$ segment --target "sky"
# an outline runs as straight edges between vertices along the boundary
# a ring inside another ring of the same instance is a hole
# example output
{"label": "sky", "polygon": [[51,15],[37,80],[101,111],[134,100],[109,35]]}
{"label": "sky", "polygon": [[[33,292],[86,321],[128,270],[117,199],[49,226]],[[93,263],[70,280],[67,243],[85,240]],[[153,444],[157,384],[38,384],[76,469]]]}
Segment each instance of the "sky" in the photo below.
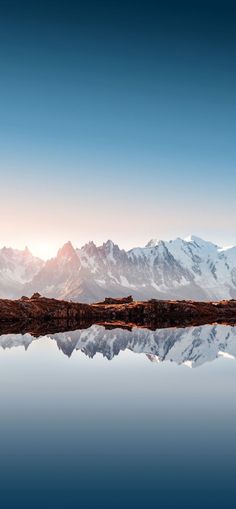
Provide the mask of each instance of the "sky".
{"label": "sky", "polygon": [[69,239],[78,247],[91,239],[100,244],[110,238],[124,248],[146,244],[151,237],[167,239],[194,234],[223,245],[236,244],[235,201],[236,173],[236,30],[236,3],[231,1],[130,1],[30,1],[0,0],[0,244],[22,248],[27,244],[34,254],[46,257],[54,255],[59,247]]}

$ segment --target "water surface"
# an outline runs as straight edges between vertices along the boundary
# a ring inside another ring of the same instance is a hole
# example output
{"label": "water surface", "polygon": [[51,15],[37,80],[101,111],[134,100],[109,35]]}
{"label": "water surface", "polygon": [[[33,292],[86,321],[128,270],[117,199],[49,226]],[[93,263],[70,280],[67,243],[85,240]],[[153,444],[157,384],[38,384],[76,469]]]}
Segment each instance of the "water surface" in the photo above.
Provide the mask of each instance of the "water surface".
{"label": "water surface", "polygon": [[236,328],[223,325],[209,325],[198,327],[163,329],[153,331],[146,329],[108,329],[94,325],[87,329],[53,334],[49,336],[36,338],[28,334],[6,334],[0,337],[0,507],[88,508],[107,507],[217,507],[235,508],[236,426],[235,388],[236,384]]}

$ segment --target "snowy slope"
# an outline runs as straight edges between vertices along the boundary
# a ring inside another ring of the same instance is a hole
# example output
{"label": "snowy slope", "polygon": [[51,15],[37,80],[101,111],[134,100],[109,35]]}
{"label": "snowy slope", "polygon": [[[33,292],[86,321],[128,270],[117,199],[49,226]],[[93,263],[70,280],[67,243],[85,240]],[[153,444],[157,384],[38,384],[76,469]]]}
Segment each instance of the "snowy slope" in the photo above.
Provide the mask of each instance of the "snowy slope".
{"label": "snowy slope", "polygon": [[39,272],[43,265],[43,261],[32,255],[27,247],[23,250],[19,250],[3,247],[0,251],[0,297],[13,298],[22,295],[24,284],[29,281]]}
{"label": "snowy slope", "polygon": [[0,259],[0,288],[1,296],[10,296],[11,286],[12,293],[21,291],[27,295],[37,291],[46,296],[91,302],[102,299],[106,296],[122,296],[132,294],[135,299],[161,298],[207,300],[215,300],[236,298],[236,247],[223,248],[194,236],[184,239],[178,238],[170,241],[152,240],[144,247],[139,247],[126,251],[120,248],[110,240],[97,247],[92,241],[79,249],[75,249],[69,241],[58,251],[57,256],[44,263],[37,259],[31,260],[31,271],[25,263],[25,259],[33,256],[29,254],[21,255],[22,260],[14,265],[12,261],[11,250],[5,255],[7,268],[1,267],[1,255]]}
{"label": "snowy slope", "polygon": [[221,299],[234,297],[236,294],[236,248],[223,249],[210,242],[205,241],[195,236],[192,236],[184,240],[179,238],[168,242],[158,241],[156,242],[152,240],[145,248],[134,249],[129,252],[133,260],[137,259],[141,260],[149,267],[152,274],[152,284],[157,290],[161,289],[164,293],[172,290],[177,296],[190,298]]}

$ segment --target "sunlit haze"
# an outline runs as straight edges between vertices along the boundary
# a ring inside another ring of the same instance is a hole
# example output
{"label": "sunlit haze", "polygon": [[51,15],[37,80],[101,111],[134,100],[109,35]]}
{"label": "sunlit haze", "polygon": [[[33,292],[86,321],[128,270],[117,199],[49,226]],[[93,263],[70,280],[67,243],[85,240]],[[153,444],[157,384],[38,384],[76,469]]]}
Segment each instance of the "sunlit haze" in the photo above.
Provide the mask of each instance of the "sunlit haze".
{"label": "sunlit haze", "polygon": [[34,3],[29,10],[26,3],[4,3],[0,19],[1,39],[0,53],[1,63],[0,95],[1,99],[0,143],[0,169],[1,175],[0,198],[0,245],[23,248],[27,244],[32,252],[44,258],[55,255],[59,247],[69,239],[79,247],[91,239],[100,244],[110,238],[124,248],[146,244],[151,237],[169,239],[194,234],[220,244],[236,244],[235,155],[236,102],[235,44],[235,29],[230,9],[222,12],[221,3],[214,2],[214,9],[206,2],[198,2],[198,10],[194,9],[191,2],[174,2],[170,10],[164,3],[151,3],[149,11],[142,2],[136,4],[135,13],[132,3],[106,2],[106,17],[95,1],[93,9],[72,3],[69,10],[67,3]]}

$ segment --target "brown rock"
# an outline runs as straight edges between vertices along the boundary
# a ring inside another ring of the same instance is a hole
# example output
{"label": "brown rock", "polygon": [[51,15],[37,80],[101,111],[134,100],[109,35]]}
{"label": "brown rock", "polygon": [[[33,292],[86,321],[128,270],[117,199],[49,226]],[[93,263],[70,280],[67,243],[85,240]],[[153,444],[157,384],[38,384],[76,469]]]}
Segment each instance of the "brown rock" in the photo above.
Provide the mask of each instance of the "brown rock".
{"label": "brown rock", "polygon": [[37,299],[41,298],[41,295],[37,292],[35,293],[31,296],[31,299]]}

